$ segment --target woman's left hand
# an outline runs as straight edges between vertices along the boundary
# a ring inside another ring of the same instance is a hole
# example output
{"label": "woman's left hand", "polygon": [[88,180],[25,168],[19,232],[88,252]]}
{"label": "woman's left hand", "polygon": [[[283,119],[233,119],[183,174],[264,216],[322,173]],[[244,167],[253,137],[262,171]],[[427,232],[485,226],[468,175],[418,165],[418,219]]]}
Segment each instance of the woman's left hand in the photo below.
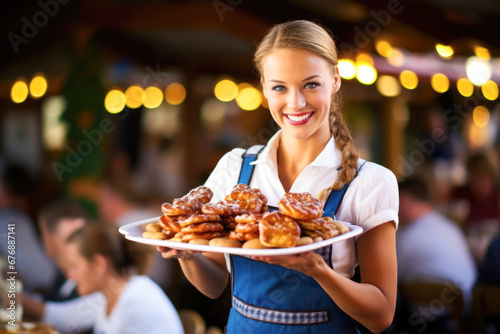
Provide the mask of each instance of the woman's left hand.
{"label": "woman's left hand", "polygon": [[306,252],[298,254],[291,255],[269,256],[253,256],[252,259],[276,265],[280,265],[289,269],[296,270],[313,277],[318,272],[325,269],[326,264],[323,259],[320,255],[313,252]]}

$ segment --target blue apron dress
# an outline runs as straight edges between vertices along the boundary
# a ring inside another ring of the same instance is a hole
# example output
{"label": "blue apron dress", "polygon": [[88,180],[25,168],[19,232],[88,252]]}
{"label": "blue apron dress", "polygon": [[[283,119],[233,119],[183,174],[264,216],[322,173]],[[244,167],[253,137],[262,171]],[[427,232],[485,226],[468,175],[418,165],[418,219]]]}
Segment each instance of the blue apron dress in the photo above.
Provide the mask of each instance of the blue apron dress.
{"label": "blue apron dress", "polygon": [[[277,265],[273,265],[253,260],[244,256],[231,255],[232,306],[225,332],[229,334],[239,333],[243,334],[270,333],[274,334],[285,333],[359,333],[354,320],[346,314],[335,304],[331,298],[313,278],[300,272]],[[251,147],[243,156],[243,161],[238,183],[248,184],[252,175],[253,167],[250,163],[254,161],[262,148],[257,153],[255,147]],[[340,191],[332,191],[324,207],[324,215],[333,216],[337,212],[348,185],[347,183]],[[321,255],[331,268],[331,245],[314,251]]]}

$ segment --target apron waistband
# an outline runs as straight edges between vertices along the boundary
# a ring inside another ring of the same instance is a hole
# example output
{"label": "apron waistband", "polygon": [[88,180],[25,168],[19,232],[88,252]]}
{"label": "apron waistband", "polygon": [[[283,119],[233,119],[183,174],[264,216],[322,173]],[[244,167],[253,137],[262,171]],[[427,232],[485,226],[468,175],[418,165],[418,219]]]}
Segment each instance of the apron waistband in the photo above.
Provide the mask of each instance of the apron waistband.
{"label": "apron waistband", "polygon": [[232,300],[232,306],[236,311],[245,317],[250,319],[269,323],[285,325],[309,325],[320,324],[330,322],[329,309],[306,311],[287,311],[265,308],[252,305],[245,302],[233,295]]}

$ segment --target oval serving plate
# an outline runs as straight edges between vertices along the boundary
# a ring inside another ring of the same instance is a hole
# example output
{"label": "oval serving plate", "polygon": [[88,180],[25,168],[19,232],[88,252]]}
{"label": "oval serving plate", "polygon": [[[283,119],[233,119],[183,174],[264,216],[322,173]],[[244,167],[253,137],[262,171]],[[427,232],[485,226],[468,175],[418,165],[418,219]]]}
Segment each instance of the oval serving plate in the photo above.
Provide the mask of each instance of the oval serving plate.
{"label": "oval serving plate", "polygon": [[142,234],[145,230],[146,224],[157,222],[160,217],[152,218],[125,225],[119,228],[119,232],[123,234],[128,239],[135,242],[181,250],[189,250],[203,252],[214,252],[238,255],[255,256],[271,256],[296,254],[310,251],[327,246],[340,241],[352,238],[362,233],[363,229],[359,226],[341,221],[349,228],[349,232],[337,236],[329,239],[307,245],[287,248],[254,249],[244,248],[220,247],[217,246],[202,245],[179,242],[174,241],[143,238]]}

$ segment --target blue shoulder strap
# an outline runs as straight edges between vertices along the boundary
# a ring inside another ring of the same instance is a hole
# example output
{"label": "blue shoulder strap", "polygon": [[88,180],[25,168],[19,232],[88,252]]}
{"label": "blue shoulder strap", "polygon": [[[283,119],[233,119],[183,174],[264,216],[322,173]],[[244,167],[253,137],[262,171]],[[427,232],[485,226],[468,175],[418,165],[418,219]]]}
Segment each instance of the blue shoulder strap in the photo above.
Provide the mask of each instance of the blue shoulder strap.
{"label": "blue shoulder strap", "polygon": [[[338,212],[339,208],[350,182],[346,184],[340,190],[332,191],[329,196],[324,206],[324,212],[323,216],[329,216],[335,218],[336,213]],[[365,160],[361,165],[356,172],[354,179],[357,175],[358,175],[359,171],[363,166],[366,162]]]}
{"label": "blue shoulder strap", "polygon": [[243,160],[238,180],[238,184],[242,183],[248,185],[251,179],[253,173],[254,165],[250,164],[256,160],[260,152],[264,149],[265,145],[254,145],[245,151],[245,152],[242,156]]}

